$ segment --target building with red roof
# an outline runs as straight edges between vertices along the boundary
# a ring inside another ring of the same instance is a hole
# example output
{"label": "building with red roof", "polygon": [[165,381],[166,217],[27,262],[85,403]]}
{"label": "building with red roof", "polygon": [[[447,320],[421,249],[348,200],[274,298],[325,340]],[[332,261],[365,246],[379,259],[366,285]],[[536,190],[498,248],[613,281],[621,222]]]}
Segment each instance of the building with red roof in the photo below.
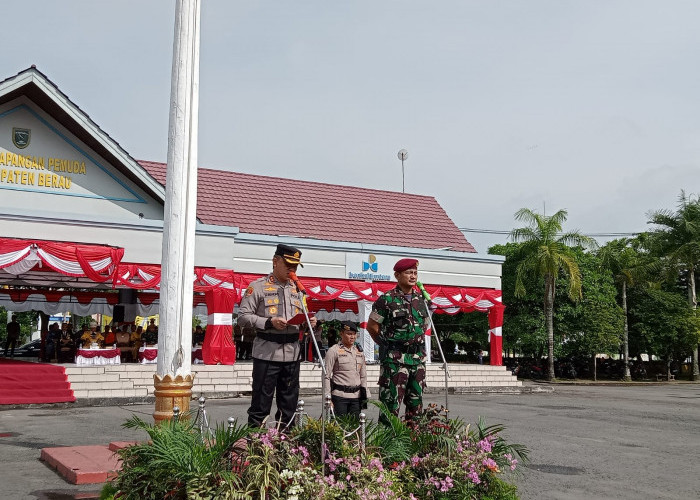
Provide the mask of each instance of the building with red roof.
{"label": "building with red roof", "polygon": [[[114,306],[128,305],[127,315],[155,313],[158,309],[157,290],[161,255],[166,172],[165,163],[136,160],[42,73],[32,66],[0,83],[0,285],[10,291],[34,287],[45,300],[0,292],[0,304],[12,310],[40,309],[49,313],[66,309],[64,301],[45,298],[59,290],[91,291],[93,300],[83,309],[113,314]],[[220,169],[199,168],[195,260],[200,291],[225,284],[234,291],[234,303],[251,280],[270,271],[272,254],[277,243],[286,243],[302,249],[304,269],[300,272],[320,315],[354,314],[361,322],[370,302],[393,285],[392,263],[403,256],[420,259],[420,278],[436,296],[435,303],[445,312],[502,310],[500,299],[502,257],[478,254],[433,196],[429,196],[257,175]],[[100,255],[98,247],[110,248],[111,263],[100,269],[97,257],[87,265],[81,256],[91,248]],[[137,289],[140,299],[127,305],[114,297],[115,289]],[[23,241],[32,241],[31,262],[26,255],[18,257]],[[66,242],[66,254],[43,242]],[[500,323],[494,318],[492,332],[500,335]],[[278,210],[270,211],[271,199]]]}
{"label": "building with red roof", "polygon": [[[427,249],[448,249],[461,252],[476,252],[434,197],[428,196],[330,184],[210,169],[199,167],[198,179],[197,216],[203,224],[237,227],[243,233],[272,235],[290,235],[321,240],[398,246]],[[165,185],[166,163],[139,161],[141,165],[161,184]],[[277,204],[284,207],[283,219],[270,212],[268,203],[253,203],[252,200],[277,200]],[[395,210],[400,206],[408,210]]]}

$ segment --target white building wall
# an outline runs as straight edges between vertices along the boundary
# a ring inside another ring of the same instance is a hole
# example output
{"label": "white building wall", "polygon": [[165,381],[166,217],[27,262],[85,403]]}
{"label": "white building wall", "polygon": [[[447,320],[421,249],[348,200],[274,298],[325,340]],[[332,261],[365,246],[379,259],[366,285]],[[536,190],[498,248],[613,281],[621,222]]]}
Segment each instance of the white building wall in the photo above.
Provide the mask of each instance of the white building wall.
{"label": "white building wall", "polygon": [[[137,222],[142,219],[163,220],[163,204],[150,196],[134,182],[127,178],[93,150],[88,147],[26,97],[21,97],[0,106],[0,211],[23,209],[48,215],[62,214],[68,218],[76,215],[102,216],[112,220],[127,222]],[[29,130],[30,142],[23,150],[12,145],[13,129]],[[15,165],[18,156],[31,160],[32,166]],[[60,179],[60,185],[53,184]]]}

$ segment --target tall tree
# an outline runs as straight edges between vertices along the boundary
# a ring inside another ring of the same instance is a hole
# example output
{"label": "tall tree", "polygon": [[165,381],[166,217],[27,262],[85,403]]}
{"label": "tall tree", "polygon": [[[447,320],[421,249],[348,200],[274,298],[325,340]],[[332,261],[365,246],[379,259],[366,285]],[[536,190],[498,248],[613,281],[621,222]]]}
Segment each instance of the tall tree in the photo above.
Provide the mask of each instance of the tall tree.
{"label": "tall tree", "polygon": [[[588,358],[591,362],[593,377],[596,381],[596,359],[598,354],[610,354],[619,353],[620,341],[620,334],[623,324],[623,312],[616,299],[616,289],[613,277],[609,272],[601,267],[599,257],[594,253],[588,252],[584,253],[579,247],[572,250],[580,269],[582,277],[582,300],[575,302],[568,301],[558,290],[555,317],[558,327],[557,331],[562,337],[562,344],[559,350],[562,354],[579,358]],[[562,276],[560,282],[563,287],[567,285],[567,276]]]}
{"label": "tall tree", "polygon": [[644,288],[636,287],[632,289],[630,308],[630,327],[640,345],[637,350],[646,352],[663,360],[667,375],[671,374],[671,365],[673,361],[682,362],[691,352],[693,345],[697,346],[697,339],[698,319],[684,297],[684,293],[677,291],[670,286],[665,289]]}
{"label": "tall tree", "polygon": [[654,259],[642,250],[644,235],[633,239],[619,239],[608,242],[599,250],[598,255],[600,259],[601,266],[609,270],[612,274],[620,292],[620,298],[624,316],[622,338],[624,371],[623,378],[626,382],[631,380],[629,361],[629,331],[627,289],[642,280],[657,268],[658,259]]}
{"label": "tall tree", "polygon": [[[666,258],[670,268],[674,271],[673,280],[677,279],[679,273],[687,273],[687,283],[688,301],[693,311],[697,312],[696,284],[695,280],[696,272],[700,263],[700,201],[697,196],[687,196],[682,190],[678,202],[678,206],[675,212],[668,210],[661,210],[650,212],[649,217],[649,223],[659,227],[652,233],[655,248]],[[696,341],[692,351],[692,380],[700,380],[700,370],[698,364],[698,344]]]}
{"label": "tall tree", "polygon": [[547,341],[543,311],[541,307],[541,296],[538,292],[544,281],[539,275],[528,276],[525,285],[527,292],[525,296],[515,297],[515,290],[516,270],[519,262],[515,259],[521,243],[510,243],[503,245],[495,245],[489,248],[489,254],[501,255],[505,257],[502,269],[502,281],[503,303],[507,305],[504,315],[503,332],[503,344],[504,350],[510,349],[513,354],[541,359],[546,349]]}
{"label": "tall tree", "polygon": [[528,227],[516,228],[509,235],[514,241],[522,243],[518,250],[519,263],[516,270],[515,296],[524,296],[526,292],[524,284],[527,276],[534,274],[544,277],[544,311],[548,342],[548,377],[551,381],[555,378],[554,367],[554,339],[553,312],[557,277],[563,272],[569,279],[568,296],[574,301],[581,299],[581,276],[579,267],[572,253],[572,247],[578,246],[587,247],[594,247],[596,241],[575,231],[563,233],[563,225],[569,213],[565,210],[560,210],[551,216],[540,214],[524,207],[515,214],[515,220],[526,223]]}

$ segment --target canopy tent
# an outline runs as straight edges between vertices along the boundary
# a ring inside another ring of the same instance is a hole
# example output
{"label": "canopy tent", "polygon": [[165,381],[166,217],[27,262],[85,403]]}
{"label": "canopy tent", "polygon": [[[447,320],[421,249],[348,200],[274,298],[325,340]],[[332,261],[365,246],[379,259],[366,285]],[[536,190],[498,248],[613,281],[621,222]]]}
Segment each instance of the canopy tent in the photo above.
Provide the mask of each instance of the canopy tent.
{"label": "canopy tent", "polygon": [[77,278],[86,278],[93,282],[102,283],[113,279],[115,271],[123,256],[125,249],[103,245],[88,245],[63,242],[55,242],[40,240],[31,240],[7,238],[0,238],[0,269],[11,275],[22,275],[34,270],[41,269],[45,266],[62,275]]}
{"label": "canopy tent", "polygon": [[[68,311],[81,316],[87,316],[93,314],[101,314],[113,317],[115,306],[119,304],[119,294],[115,291],[107,291],[95,290],[89,291],[67,290],[44,290],[18,289],[12,288],[10,289],[0,289],[0,305],[9,310],[19,312],[35,310],[51,315],[59,314]],[[139,292],[136,297],[135,312],[137,316],[148,317],[159,313],[158,293]],[[193,297],[193,312],[198,315],[207,315],[205,296],[198,294]]]}
{"label": "canopy tent", "polygon": [[[77,314],[100,313],[113,315],[114,306],[119,305],[119,295],[116,291],[96,290],[83,291],[101,284],[112,289],[127,288],[141,291],[136,296],[135,313],[144,317],[157,312],[157,301],[161,275],[160,265],[121,263],[125,249],[110,246],[5,238],[0,238],[0,283],[14,287],[0,291],[0,304],[12,310],[21,311],[36,309],[51,314],[70,310]],[[193,308],[203,309],[202,304],[212,307],[216,302],[211,296],[233,297],[233,271],[210,268],[195,268]],[[221,362],[233,364],[235,349],[231,333],[232,307],[228,313],[227,321],[218,310],[215,317],[209,309],[209,317],[228,324],[228,335],[219,332],[215,335],[208,335],[203,346],[203,355],[212,365]],[[219,330],[215,322],[213,330]]]}
{"label": "canopy tent", "polygon": [[[0,238],[0,284],[20,286],[24,288],[0,290],[0,304],[14,310],[38,309],[50,313],[62,312],[69,308],[81,316],[89,311],[110,314],[119,301],[116,288],[138,290],[135,309],[138,315],[144,316],[156,313],[161,276],[160,265],[121,262],[125,249],[109,246],[4,238]],[[263,276],[219,269],[196,267],[193,278],[194,286],[193,308],[206,304],[211,334],[206,336],[202,355],[206,362],[232,364],[235,359],[235,346],[232,340],[232,312],[251,282]],[[394,287],[395,283],[304,277],[300,280],[308,291],[310,310],[316,312],[320,319],[353,319],[364,329],[373,302],[382,294]],[[425,284],[436,312],[451,314],[476,311],[487,312],[489,316],[490,359],[492,365],[501,365],[503,307],[501,290]],[[368,354],[371,340],[365,330],[362,337]],[[30,289],[39,286],[61,290]],[[78,292],[70,288],[83,289]]]}

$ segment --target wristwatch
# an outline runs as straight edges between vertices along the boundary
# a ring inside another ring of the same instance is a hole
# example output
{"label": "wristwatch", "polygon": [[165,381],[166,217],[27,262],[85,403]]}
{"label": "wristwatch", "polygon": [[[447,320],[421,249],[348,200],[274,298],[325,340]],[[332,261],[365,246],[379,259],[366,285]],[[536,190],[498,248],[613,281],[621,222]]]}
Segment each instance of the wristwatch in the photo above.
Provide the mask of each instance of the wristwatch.
{"label": "wristwatch", "polygon": [[273,328],[272,322],[272,318],[267,318],[267,319],[264,326],[265,331]]}

